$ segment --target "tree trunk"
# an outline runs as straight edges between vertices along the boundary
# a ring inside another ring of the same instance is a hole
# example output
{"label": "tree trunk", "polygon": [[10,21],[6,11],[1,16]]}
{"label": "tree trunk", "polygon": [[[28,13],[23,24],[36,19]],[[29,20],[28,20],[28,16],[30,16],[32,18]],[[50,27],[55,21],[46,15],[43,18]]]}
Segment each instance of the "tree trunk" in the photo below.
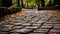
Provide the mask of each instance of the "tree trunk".
{"label": "tree trunk", "polygon": [[43,0],[41,0],[41,3],[42,7],[45,7],[45,1]]}
{"label": "tree trunk", "polygon": [[28,8],[28,3],[26,3],[26,8]]}
{"label": "tree trunk", "polygon": [[2,0],[1,5],[3,7],[10,7],[12,4],[12,0]]}
{"label": "tree trunk", "polygon": [[37,0],[38,4],[37,2],[38,10],[40,10],[40,0]]}
{"label": "tree trunk", "polygon": [[40,4],[38,4],[38,10],[40,10]]}
{"label": "tree trunk", "polygon": [[22,7],[23,8],[24,8],[23,4],[23,0],[21,0],[22,5],[21,3]]}
{"label": "tree trunk", "polygon": [[20,7],[20,2],[21,1],[17,0],[18,3],[17,6]]}

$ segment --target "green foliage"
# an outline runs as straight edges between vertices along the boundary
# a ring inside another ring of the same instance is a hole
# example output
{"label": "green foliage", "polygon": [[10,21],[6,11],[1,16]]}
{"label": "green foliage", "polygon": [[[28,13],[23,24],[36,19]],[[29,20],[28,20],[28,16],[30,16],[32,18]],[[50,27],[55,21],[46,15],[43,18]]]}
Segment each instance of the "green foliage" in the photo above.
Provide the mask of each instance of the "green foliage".
{"label": "green foliage", "polygon": [[[37,4],[40,4],[41,7],[41,0],[23,0],[23,3],[25,7],[37,7]],[[17,0],[11,0],[14,2],[11,4],[16,5],[17,4]],[[45,6],[47,6],[50,0],[45,0]],[[20,6],[21,4],[21,0],[20,1]]]}
{"label": "green foliage", "polygon": [[14,5],[12,6],[17,5],[17,0],[12,0],[12,5]]}

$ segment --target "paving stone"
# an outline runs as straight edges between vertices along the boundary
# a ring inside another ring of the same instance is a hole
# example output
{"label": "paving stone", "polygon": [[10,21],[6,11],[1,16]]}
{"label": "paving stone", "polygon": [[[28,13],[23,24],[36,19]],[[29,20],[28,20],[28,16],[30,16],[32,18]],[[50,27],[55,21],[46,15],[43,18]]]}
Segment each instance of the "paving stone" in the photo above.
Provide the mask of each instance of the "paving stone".
{"label": "paving stone", "polygon": [[36,17],[34,18],[33,19],[31,22],[35,22],[40,19]]}
{"label": "paving stone", "polygon": [[24,23],[25,23],[29,21],[23,21],[25,20],[19,22]]}
{"label": "paving stone", "polygon": [[12,32],[18,32],[23,33],[27,33],[33,30],[34,29],[29,29],[24,28],[20,29],[16,29],[11,31]]}
{"label": "paving stone", "polygon": [[57,33],[53,32],[55,33],[48,33],[51,34],[59,34]]}
{"label": "paving stone", "polygon": [[14,23],[14,25],[20,25],[24,23],[20,22],[18,23]]}
{"label": "paving stone", "polygon": [[14,24],[15,20],[14,22],[6,22],[9,24]]}
{"label": "paving stone", "polygon": [[40,26],[42,24],[33,23],[32,26]]}
{"label": "paving stone", "polygon": [[7,34],[9,32],[0,32],[0,34]]}
{"label": "paving stone", "polygon": [[60,33],[60,29],[54,29],[50,30],[50,32],[55,33]]}
{"label": "paving stone", "polygon": [[13,29],[14,28],[9,28],[5,27],[5,28],[0,29],[2,31],[9,31]]}
{"label": "paving stone", "polygon": [[24,23],[20,25],[27,26],[32,25],[29,23]]}
{"label": "paving stone", "polygon": [[4,27],[0,29],[2,31],[9,31],[13,29],[13,27],[12,29],[13,25],[3,25]]}
{"label": "paving stone", "polygon": [[42,21],[40,20],[37,22],[36,23],[40,24],[45,22],[47,21]]}
{"label": "paving stone", "polygon": [[19,33],[9,33],[12,34],[21,34]]}
{"label": "paving stone", "polygon": [[0,25],[0,29],[4,28],[4,27],[1,23]]}
{"label": "paving stone", "polygon": [[4,24],[5,23],[7,22],[5,21],[0,21],[0,23]]}
{"label": "paving stone", "polygon": [[43,29],[39,28],[41,29],[34,30],[34,32],[41,33],[47,33],[49,29]]}
{"label": "paving stone", "polygon": [[53,27],[54,26],[43,26],[40,28],[49,29]]}
{"label": "paving stone", "polygon": [[48,21],[55,22],[60,22],[60,20],[56,18],[50,18],[52,19]]}
{"label": "paving stone", "polygon": [[46,21],[50,18],[41,18],[41,21]]}
{"label": "paving stone", "polygon": [[33,20],[29,18],[25,18],[25,19],[22,20],[28,21]]}
{"label": "paving stone", "polygon": [[27,17],[22,20],[24,20],[29,21],[33,19],[30,19],[34,16],[27,16]]}
{"label": "paving stone", "polygon": [[16,26],[12,28],[16,29],[20,29],[24,27],[25,26]]}
{"label": "paving stone", "polygon": [[17,20],[15,21],[20,22],[22,20]]}
{"label": "paving stone", "polygon": [[46,34],[44,33],[28,33],[31,34]]}
{"label": "paving stone", "polygon": [[2,25],[8,28],[11,28],[15,25]]}
{"label": "paving stone", "polygon": [[54,24],[54,28],[59,29],[60,29],[60,24]]}
{"label": "paving stone", "polygon": [[41,26],[27,26],[24,28],[31,29],[36,29],[40,27]]}
{"label": "paving stone", "polygon": [[19,19],[22,19],[26,17],[27,16],[19,16],[15,18],[18,20]]}
{"label": "paving stone", "polygon": [[31,18],[32,19],[31,22],[35,22],[39,19],[36,15],[35,17]]}
{"label": "paving stone", "polygon": [[53,26],[55,24],[50,24],[44,23],[43,26]]}
{"label": "paving stone", "polygon": [[60,24],[60,22],[54,22],[48,21],[45,23],[50,24]]}

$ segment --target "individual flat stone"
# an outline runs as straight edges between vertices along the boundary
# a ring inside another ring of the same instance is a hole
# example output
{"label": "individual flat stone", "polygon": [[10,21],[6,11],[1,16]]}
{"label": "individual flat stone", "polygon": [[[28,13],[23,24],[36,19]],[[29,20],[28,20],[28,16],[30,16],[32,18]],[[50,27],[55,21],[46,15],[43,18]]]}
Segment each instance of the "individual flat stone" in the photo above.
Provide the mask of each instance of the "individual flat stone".
{"label": "individual flat stone", "polygon": [[22,21],[19,22],[21,23],[25,23],[29,21],[26,21],[22,20]]}
{"label": "individual flat stone", "polygon": [[60,31],[60,29],[53,29],[51,30],[50,31],[50,32],[55,33],[59,33]]}
{"label": "individual flat stone", "polygon": [[54,27],[52,26],[43,26],[40,28],[48,29]]}
{"label": "individual flat stone", "polygon": [[2,25],[5,26],[1,29],[0,30],[4,31],[8,31],[14,29],[12,27],[15,25]]}
{"label": "individual flat stone", "polygon": [[37,22],[36,23],[40,24],[45,22],[47,21],[42,21],[40,20]]}
{"label": "individual flat stone", "polygon": [[18,32],[23,33],[27,33],[33,30],[34,29],[29,29],[24,28],[20,29],[16,29],[11,31],[12,32]]}
{"label": "individual flat stone", "polygon": [[15,25],[9,25],[5,24],[7,25],[2,25],[8,28],[11,28]]}
{"label": "individual flat stone", "polygon": [[7,34],[9,32],[0,32],[0,34]]}
{"label": "individual flat stone", "polygon": [[24,23],[20,25],[27,26],[32,25],[29,23]]}
{"label": "individual flat stone", "polygon": [[33,23],[32,26],[40,26],[42,24]]}
{"label": "individual flat stone", "polygon": [[51,33],[51,32],[48,34],[59,34],[57,33]]}
{"label": "individual flat stone", "polygon": [[47,33],[49,29],[43,29],[39,28],[41,29],[34,30],[34,32],[41,33]]}
{"label": "individual flat stone", "polygon": [[20,22],[22,20],[17,20],[15,21]]}
{"label": "individual flat stone", "polygon": [[36,17],[34,18],[33,19],[31,22],[35,22],[40,18]]}
{"label": "individual flat stone", "polygon": [[12,34],[21,34],[19,33],[9,33]]}
{"label": "individual flat stone", "polygon": [[60,24],[54,24],[54,28],[59,29],[60,29]]}
{"label": "individual flat stone", "polygon": [[22,20],[28,21],[33,20],[31,18],[33,17],[29,15],[30,16],[28,16]]}
{"label": "individual flat stone", "polygon": [[19,29],[25,27],[23,26],[16,26],[12,28],[16,29]]}
{"label": "individual flat stone", "polygon": [[31,29],[36,29],[40,27],[41,26],[27,26],[24,28]]}
{"label": "individual flat stone", "polygon": [[41,21],[46,21],[50,18],[41,18]]}
{"label": "individual flat stone", "polygon": [[45,23],[50,24],[60,24],[60,22],[53,22],[55,21],[51,22],[53,21],[49,21]]}
{"label": "individual flat stone", "polygon": [[24,24],[20,22],[18,23],[14,23],[14,25],[19,25]]}
{"label": "individual flat stone", "polygon": [[50,24],[44,23],[43,26],[53,26],[53,24]]}
{"label": "individual flat stone", "polygon": [[33,19],[26,18],[22,20],[29,21]]}
{"label": "individual flat stone", "polygon": [[0,30],[3,31],[9,31],[13,29],[14,28],[9,28],[5,27],[1,29]]}
{"label": "individual flat stone", "polygon": [[19,16],[15,18],[18,19],[22,19],[27,16]]}
{"label": "individual flat stone", "polygon": [[46,34],[44,33],[28,33],[31,34]]}

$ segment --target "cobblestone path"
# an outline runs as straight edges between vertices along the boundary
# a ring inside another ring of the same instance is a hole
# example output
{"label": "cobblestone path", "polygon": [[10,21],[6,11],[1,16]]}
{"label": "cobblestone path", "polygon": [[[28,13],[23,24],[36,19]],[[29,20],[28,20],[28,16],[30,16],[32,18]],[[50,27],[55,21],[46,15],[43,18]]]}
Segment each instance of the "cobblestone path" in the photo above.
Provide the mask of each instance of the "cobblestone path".
{"label": "cobblestone path", "polygon": [[55,12],[51,10],[47,10],[35,11],[32,10],[28,11],[25,10],[25,15],[21,16],[19,16],[12,18],[12,20],[5,19],[7,20],[3,21],[0,21],[0,34],[60,34],[60,13]]}

